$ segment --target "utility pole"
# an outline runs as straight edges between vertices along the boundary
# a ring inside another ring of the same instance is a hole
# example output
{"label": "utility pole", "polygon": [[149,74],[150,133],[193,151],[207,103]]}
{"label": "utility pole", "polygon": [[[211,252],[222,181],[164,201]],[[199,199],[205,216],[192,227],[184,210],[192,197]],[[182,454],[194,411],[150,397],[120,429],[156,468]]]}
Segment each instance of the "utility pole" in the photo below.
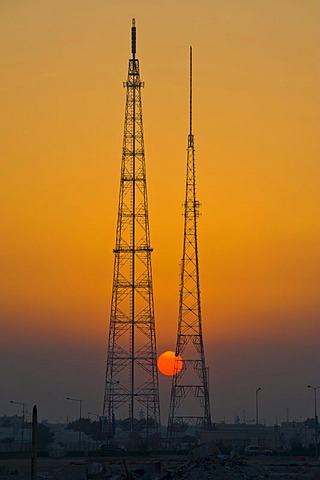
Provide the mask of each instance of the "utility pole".
{"label": "utility pole", "polygon": [[138,422],[138,413],[141,408],[148,408],[154,432],[160,429],[160,411],[155,327],[151,255],[146,178],[142,112],[141,90],[144,85],[140,78],[139,61],[136,57],[136,24],[133,18],[131,30],[131,56],[129,63],[127,81],[123,83],[126,90],[126,100],[118,215],[114,253],[114,268],[106,373],[103,413],[104,420],[103,429],[105,435],[112,436],[117,415],[124,419],[128,430],[134,431]]}
{"label": "utility pole", "polygon": [[260,390],[261,392],[261,387],[258,387],[255,392],[256,404],[256,425],[260,424],[259,423],[259,399],[258,395]]}
{"label": "utility pole", "polygon": [[187,426],[194,426],[198,430],[211,429],[211,416],[210,411],[208,370],[206,366],[203,338],[200,292],[198,246],[197,229],[197,222],[199,215],[199,202],[196,197],[195,151],[194,144],[192,108],[193,104],[193,82],[192,47],[190,47],[189,129],[187,153],[186,188],[184,207],[184,226],[183,249],[181,268],[179,304],[178,330],[176,348],[176,362],[175,372],[179,370],[179,356],[182,356],[182,369],[172,377],[172,382],[168,424],[168,442],[173,445],[179,438],[179,433]]}
{"label": "utility pole", "polygon": [[33,406],[32,419],[32,443],[31,464],[31,480],[36,480],[37,478],[37,430],[38,426],[37,413],[37,406],[35,405]]}

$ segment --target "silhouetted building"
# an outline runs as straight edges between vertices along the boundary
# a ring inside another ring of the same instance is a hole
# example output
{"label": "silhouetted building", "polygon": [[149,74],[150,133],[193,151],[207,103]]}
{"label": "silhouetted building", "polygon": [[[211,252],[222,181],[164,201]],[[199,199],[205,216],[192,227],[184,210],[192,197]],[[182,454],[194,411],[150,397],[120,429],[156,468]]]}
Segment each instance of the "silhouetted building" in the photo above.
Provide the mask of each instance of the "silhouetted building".
{"label": "silhouetted building", "polygon": [[214,441],[219,446],[226,447],[230,447],[252,445],[259,445],[272,450],[276,449],[279,444],[279,429],[274,426],[268,427],[264,425],[236,424],[219,423],[215,425],[215,429],[202,432],[200,436],[201,443],[208,443]]}

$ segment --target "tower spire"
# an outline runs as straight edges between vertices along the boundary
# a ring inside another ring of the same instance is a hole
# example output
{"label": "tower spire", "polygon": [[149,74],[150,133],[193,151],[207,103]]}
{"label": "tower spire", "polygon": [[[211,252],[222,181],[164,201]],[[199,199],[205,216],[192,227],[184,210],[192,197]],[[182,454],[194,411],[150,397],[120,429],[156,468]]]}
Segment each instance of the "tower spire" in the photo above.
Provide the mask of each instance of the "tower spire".
{"label": "tower spire", "polygon": [[193,142],[190,144],[191,137],[193,136],[192,133],[192,123],[193,117],[192,119],[193,111],[193,65],[192,60],[193,62],[192,53],[192,46],[190,46],[190,62],[189,60],[190,65],[190,69],[189,82],[190,82],[189,89],[189,115],[190,119],[189,138],[189,146],[192,146]]}
{"label": "tower spire", "polygon": [[133,18],[131,30],[131,50],[132,56],[129,60],[127,81],[123,83],[126,90],[125,123],[124,130],[118,214],[116,233],[116,244],[114,250],[114,267],[106,373],[104,403],[103,409],[105,433],[113,436],[118,419],[122,418],[121,428],[132,432],[141,429],[139,422],[139,411],[145,410],[149,431],[158,432],[160,425],[160,411],[154,309],[150,238],[149,225],[142,111],[141,90],[144,85],[140,78],[139,61],[136,57],[136,26]]}
{"label": "tower spire", "polygon": [[192,63],[192,47],[190,47],[190,118],[190,126],[188,138],[185,200],[184,205],[184,231],[180,283],[178,328],[176,348],[175,374],[173,375],[172,382],[168,424],[168,439],[171,444],[178,443],[182,431],[185,435],[186,427],[191,426],[195,427],[197,431],[211,428],[211,422],[208,379],[208,370],[206,366],[202,329],[202,320],[200,294],[197,223],[199,215],[199,203],[196,197],[196,183],[194,137],[192,131],[192,96],[193,92]]}
{"label": "tower spire", "polygon": [[133,60],[135,58],[136,50],[136,25],[135,18],[132,19],[131,36],[131,52],[133,56]]}

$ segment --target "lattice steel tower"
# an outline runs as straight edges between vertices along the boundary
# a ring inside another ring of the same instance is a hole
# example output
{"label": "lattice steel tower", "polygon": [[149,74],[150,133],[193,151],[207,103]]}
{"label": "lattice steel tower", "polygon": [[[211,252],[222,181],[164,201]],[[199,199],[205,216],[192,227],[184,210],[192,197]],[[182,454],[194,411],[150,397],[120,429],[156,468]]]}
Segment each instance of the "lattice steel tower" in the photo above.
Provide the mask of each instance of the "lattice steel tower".
{"label": "lattice steel tower", "polygon": [[[168,439],[172,443],[180,436],[187,426],[193,426],[198,430],[211,428],[211,420],[208,381],[208,369],[206,368],[202,328],[199,275],[198,245],[197,234],[197,220],[199,216],[199,203],[196,197],[195,157],[194,138],[192,131],[192,47],[190,47],[190,128],[188,138],[186,184],[186,190],[184,206],[184,228],[183,251],[181,267],[178,327],[176,350],[175,373],[172,379],[171,397],[170,401],[168,425]],[[182,357],[182,368],[179,372],[181,363],[178,356]]]}
{"label": "lattice steel tower", "polygon": [[140,78],[139,61],[136,57],[136,31],[135,20],[133,18],[131,32],[131,50],[132,56],[129,60],[128,76],[124,86],[126,90],[126,100],[118,216],[116,232],[116,245],[114,251],[114,271],[107,359],[103,415],[105,425],[104,430],[110,434],[114,433],[115,420],[121,418],[123,426],[127,424],[127,430],[133,431],[138,428],[139,413],[143,410],[146,414],[149,432],[157,430],[160,424],[160,410],[158,380],[151,257],[147,194],[141,95],[141,89],[144,85]]}

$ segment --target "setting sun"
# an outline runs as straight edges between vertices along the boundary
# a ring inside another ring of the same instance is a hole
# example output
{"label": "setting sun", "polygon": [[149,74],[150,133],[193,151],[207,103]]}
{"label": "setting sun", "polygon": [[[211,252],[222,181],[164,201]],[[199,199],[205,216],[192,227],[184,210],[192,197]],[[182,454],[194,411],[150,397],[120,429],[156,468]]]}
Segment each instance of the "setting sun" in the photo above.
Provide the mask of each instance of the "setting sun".
{"label": "setting sun", "polygon": [[176,355],[175,352],[171,351],[167,351],[163,353],[158,357],[157,365],[160,372],[165,375],[171,376],[180,372],[183,363],[182,358],[180,355]]}

